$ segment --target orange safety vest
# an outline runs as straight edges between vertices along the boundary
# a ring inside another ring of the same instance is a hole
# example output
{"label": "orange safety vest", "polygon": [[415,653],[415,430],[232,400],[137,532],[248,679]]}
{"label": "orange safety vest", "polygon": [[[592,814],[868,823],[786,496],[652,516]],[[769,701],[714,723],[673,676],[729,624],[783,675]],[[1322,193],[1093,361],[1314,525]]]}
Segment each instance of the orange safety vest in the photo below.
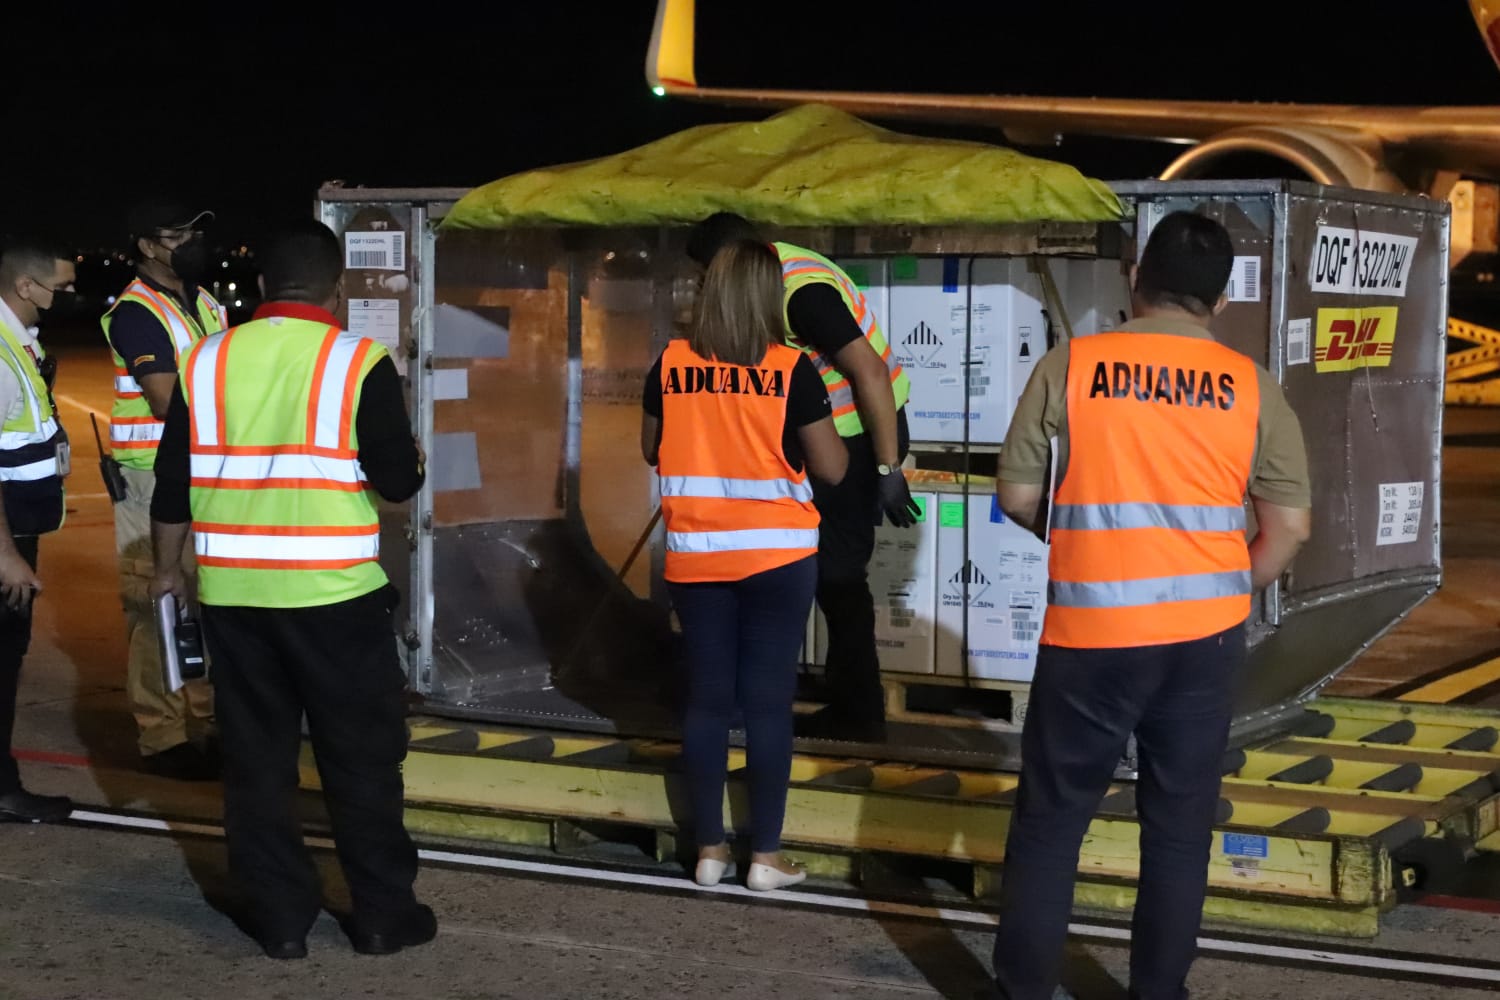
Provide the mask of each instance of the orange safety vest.
{"label": "orange safety vest", "polygon": [[662,428],[658,468],[662,512],[666,529],[665,579],[674,582],[735,581],[800,560],[817,552],[819,519],[807,473],[793,468],[783,453],[782,440],[792,374],[801,352],[781,344],[771,346],[758,366],[738,366],[711,361],[694,353],[684,339],[671,341],[662,356]]}
{"label": "orange safety vest", "polygon": [[1248,358],[1211,340],[1151,333],[1107,333],[1071,340],[1066,390],[1070,458],[1051,510],[1049,603],[1040,642],[1063,647],[1100,648],[1169,644],[1207,637],[1242,622],[1249,614],[1252,588],[1244,504],[1255,448],[1260,402],[1257,368]]}

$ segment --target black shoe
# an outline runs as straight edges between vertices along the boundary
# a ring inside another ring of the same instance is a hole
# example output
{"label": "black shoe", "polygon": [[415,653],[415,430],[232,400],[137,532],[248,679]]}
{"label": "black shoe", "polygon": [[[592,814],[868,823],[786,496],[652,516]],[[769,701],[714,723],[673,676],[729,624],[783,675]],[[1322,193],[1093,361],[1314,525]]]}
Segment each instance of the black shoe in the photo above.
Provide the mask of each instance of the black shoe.
{"label": "black shoe", "polygon": [[66,819],[72,811],[73,803],[67,796],[44,796],[18,789],[0,796],[0,821],[33,823],[58,822]]}
{"label": "black shoe", "polygon": [[355,951],[362,954],[377,955],[392,954],[406,947],[413,947],[433,941],[437,933],[437,921],[431,907],[418,903],[392,928],[381,930],[371,930],[358,924],[356,920],[351,920],[348,935]]}
{"label": "black shoe", "polygon": [[867,743],[884,743],[887,737],[885,720],[881,718],[854,720],[834,711],[828,706],[809,714],[797,717],[794,721],[794,734],[802,738]]}
{"label": "black shoe", "polygon": [[145,756],[141,765],[147,772],[160,776],[182,781],[217,781],[221,769],[218,761],[210,757],[192,743],[182,743],[163,751]]}
{"label": "black shoe", "polygon": [[281,960],[305,959],[308,953],[305,939],[287,939],[285,940],[260,940],[260,944],[264,953],[268,958]]}

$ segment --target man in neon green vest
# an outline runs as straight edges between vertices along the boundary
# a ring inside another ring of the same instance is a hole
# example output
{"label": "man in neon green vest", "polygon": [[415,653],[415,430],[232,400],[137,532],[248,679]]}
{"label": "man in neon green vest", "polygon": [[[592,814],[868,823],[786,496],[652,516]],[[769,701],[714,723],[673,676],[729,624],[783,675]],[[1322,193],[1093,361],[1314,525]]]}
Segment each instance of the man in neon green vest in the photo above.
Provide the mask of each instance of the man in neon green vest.
{"label": "man in neon green vest", "polygon": [[380,529],[375,496],[402,503],[415,493],[425,478],[396,369],[383,346],[341,330],[333,313],[341,299],[342,261],[340,242],[326,227],[310,219],[280,231],[261,255],[265,301],[250,322],[199,341],[186,353],[161,438],[151,510],[156,572],[151,592],[190,596],[180,561],[191,524],[199,575],[199,591],[225,761],[225,823],[230,869],[246,906],[242,918],[270,958],[303,958],[306,935],[321,907],[321,890],[295,811],[301,719],[306,716],[334,835],[354,907],[346,930],[356,950],[377,955],[424,943],[437,934],[434,914],[414,898],[417,854],[403,826],[402,762],[406,749],[404,681],[392,616],[399,598],[378,562]]}
{"label": "man in neon green vest", "polygon": [[39,535],[59,529],[63,519],[62,475],[66,474],[66,439],[52,406],[49,387],[38,366],[45,356],[36,338],[38,320],[72,296],[75,269],[72,254],[31,241],[14,241],[0,250],[0,579],[0,752],[0,821],[53,822],[68,818],[72,803],[65,797],[34,794],[23,787],[11,746],[20,669],[31,638],[31,598],[42,587],[35,573]]}
{"label": "man in neon green vest", "polygon": [[[837,430],[851,453],[847,475],[836,487],[814,480],[814,501],[821,516],[817,602],[827,622],[829,639],[825,674],[829,706],[800,724],[801,735],[878,743],[885,740],[885,710],[876,648],[874,604],[866,571],[874,550],[876,525],[886,516],[898,527],[910,527],[919,513],[900,467],[910,443],[904,408],[911,386],[887,343],[873,309],[848,274],[823,255],[785,242],[772,243],[782,263],[787,344],[808,353],[829,391]],[[699,223],[689,235],[687,254],[704,268],[723,245],[737,239],[759,239],[754,226],[739,215],[721,212]]]}
{"label": "man in neon green vest", "polygon": [[147,595],[153,571],[150,558],[149,504],[154,485],[153,468],[166,410],[177,383],[179,357],[196,341],[227,326],[225,310],[198,282],[206,277],[207,245],[201,227],[213,214],[169,202],[144,202],[130,210],[128,222],[138,260],[136,277],[121,293],[100,322],[113,356],[115,393],[110,422],[110,450],[126,484],[126,496],[113,506],[122,601],[127,623],[126,693],[138,730],[138,749],[146,771],[187,781],[217,778],[218,762],[212,739],[212,692],[207,680],[189,680],[176,693],[165,689],[155,617]]}

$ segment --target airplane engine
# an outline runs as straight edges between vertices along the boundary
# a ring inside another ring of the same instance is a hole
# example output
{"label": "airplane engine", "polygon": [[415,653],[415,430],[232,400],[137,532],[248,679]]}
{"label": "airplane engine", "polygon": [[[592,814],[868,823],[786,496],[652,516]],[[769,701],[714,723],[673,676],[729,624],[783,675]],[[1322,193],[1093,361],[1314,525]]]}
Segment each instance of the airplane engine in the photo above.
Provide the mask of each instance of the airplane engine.
{"label": "airplane engine", "polygon": [[1233,160],[1246,156],[1275,159],[1289,165],[1307,179],[1322,184],[1403,193],[1409,188],[1385,167],[1376,142],[1364,136],[1304,126],[1252,126],[1225,131],[1197,145],[1170,164],[1159,176],[1164,180],[1206,178],[1243,179],[1233,172]]}

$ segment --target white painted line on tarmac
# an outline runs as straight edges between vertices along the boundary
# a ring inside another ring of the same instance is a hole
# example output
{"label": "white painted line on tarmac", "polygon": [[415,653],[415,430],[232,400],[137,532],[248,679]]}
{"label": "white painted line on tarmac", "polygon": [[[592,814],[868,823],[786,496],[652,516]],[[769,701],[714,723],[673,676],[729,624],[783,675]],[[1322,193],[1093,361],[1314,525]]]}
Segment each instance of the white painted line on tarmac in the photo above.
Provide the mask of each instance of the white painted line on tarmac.
{"label": "white painted line on tarmac", "polygon": [[69,396],[62,394],[54,394],[53,398],[57,401],[67,404],[91,414],[102,420],[108,421],[109,414],[94,408],[81,401]]}
{"label": "white painted line on tarmac", "polygon": [[[993,928],[998,921],[994,915],[972,910],[889,902],[811,891],[783,891],[755,892],[737,885],[698,887],[683,876],[665,876],[445,850],[418,849],[421,860],[462,867],[549,876],[596,883],[609,883],[676,892],[687,890],[705,894],[782,902],[794,905],[872,915],[918,918],[981,929]],[[1368,974],[1381,972],[1500,985],[1500,968],[1470,966],[1418,957],[1353,952],[1204,936],[1197,939],[1201,952],[1228,957],[1252,957],[1301,963]],[[143,830],[223,837],[223,826],[75,809],[69,817],[79,822]],[[1078,922],[1069,924],[1069,933],[1083,939],[1121,943],[1130,941],[1129,928]],[[306,837],[308,846],[332,849],[334,841],[323,837]]]}

